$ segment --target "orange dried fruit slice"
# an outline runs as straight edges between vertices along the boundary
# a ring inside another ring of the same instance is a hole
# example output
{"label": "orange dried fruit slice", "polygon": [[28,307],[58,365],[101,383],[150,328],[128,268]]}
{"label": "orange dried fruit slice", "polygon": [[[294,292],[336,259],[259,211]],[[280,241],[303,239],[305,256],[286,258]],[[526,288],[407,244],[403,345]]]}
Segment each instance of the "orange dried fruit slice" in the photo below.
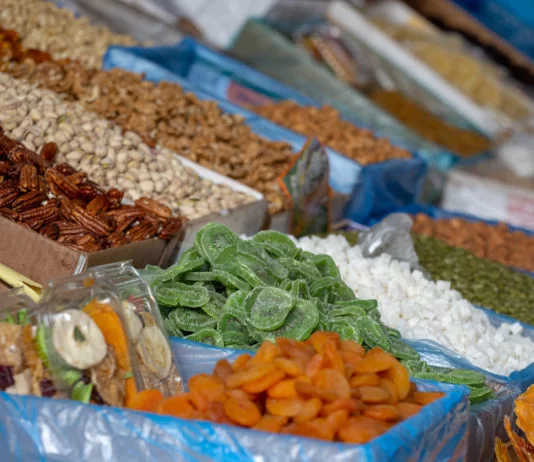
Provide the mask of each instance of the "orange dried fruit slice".
{"label": "orange dried fruit slice", "polygon": [[279,416],[288,417],[293,417],[299,414],[302,408],[304,401],[298,398],[267,398],[265,405],[267,410],[270,414]]}
{"label": "orange dried fruit slice", "polygon": [[128,404],[128,408],[133,410],[149,412],[155,412],[158,405],[164,399],[161,391],[153,389],[149,389],[140,392],[134,395],[130,400]]}
{"label": "orange dried fruit slice", "polygon": [[348,443],[363,444],[368,442],[385,432],[389,428],[381,422],[364,416],[357,416],[351,417],[339,428],[338,434],[341,441]]}
{"label": "orange dried fruit slice", "polygon": [[320,439],[328,441],[333,441],[334,435],[330,428],[324,419],[317,418],[316,419],[298,424],[299,423],[294,423],[289,425],[283,429],[284,433],[289,433],[298,436]]}
{"label": "orange dried fruit slice", "polygon": [[212,374],[225,382],[226,378],[234,372],[228,360],[224,359],[217,361],[216,365]]}
{"label": "orange dried fruit slice", "polygon": [[363,415],[377,420],[386,421],[393,421],[399,419],[401,416],[399,410],[393,405],[381,404],[376,405],[367,406],[365,410],[363,411]]}
{"label": "orange dried fruit slice", "polygon": [[340,410],[345,410],[350,414],[358,412],[362,410],[363,406],[361,402],[355,399],[351,398],[341,398],[329,403],[324,405],[321,411],[321,416],[325,417],[331,414]]}
{"label": "orange dried fruit slice", "polygon": [[270,415],[271,414],[264,414],[260,420],[253,428],[257,430],[272,432],[278,433],[287,423],[288,419],[287,417]]}
{"label": "orange dried fruit slice", "polygon": [[278,369],[282,370],[286,374],[290,376],[299,376],[304,374],[304,370],[297,361],[285,358],[279,357],[274,360],[274,362]]}
{"label": "orange dried fruit slice", "polygon": [[316,397],[318,396],[318,392],[315,386],[308,382],[307,382],[300,379],[295,381],[295,389],[299,395],[301,395],[305,397]]}
{"label": "orange dried fruit slice", "polygon": [[320,370],[324,367],[325,361],[324,357],[323,356],[319,354],[315,354],[307,364],[305,369],[305,373],[308,377],[312,377]]}
{"label": "orange dried fruit slice", "polygon": [[325,418],[326,422],[330,429],[335,435],[338,431],[345,423],[349,418],[349,411],[345,409],[340,409],[330,414]]}
{"label": "orange dried fruit slice", "polygon": [[372,386],[363,386],[359,387],[360,395],[360,399],[365,403],[385,403],[389,401],[392,395],[385,389],[380,387]]}
{"label": "orange dried fruit slice", "polygon": [[207,410],[205,412],[207,418],[211,421],[216,423],[231,424],[233,423],[228,417],[225,411],[223,401],[211,401],[208,406]]}
{"label": "orange dried fruit slice", "polygon": [[312,398],[304,402],[298,414],[293,417],[294,421],[297,423],[302,423],[314,419],[318,415],[321,410],[322,406],[322,401],[318,398]]}
{"label": "orange dried fruit slice", "polygon": [[343,352],[348,352],[353,353],[360,356],[362,358],[366,355],[365,350],[362,345],[361,345],[354,341],[348,340],[341,340],[340,343],[340,350]]}
{"label": "orange dried fruit slice", "polygon": [[267,391],[267,395],[272,398],[287,398],[298,397],[297,392],[295,387],[295,383],[297,379],[286,379],[280,381],[271,387]]}
{"label": "orange dried fruit slice", "polygon": [[191,378],[188,383],[188,387],[191,400],[198,410],[205,412],[208,408],[210,402],[213,401],[222,400],[225,395],[225,386],[222,380],[217,377],[206,374],[198,374]]}
{"label": "orange dried fruit slice", "polygon": [[350,384],[352,387],[369,386],[378,386],[380,383],[380,376],[372,373],[366,374],[358,374],[353,376],[350,380]]}
{"label": "orange dried fruit slice", "polygon": [[410,391],[410,381],[409,374],[406,368],[397,360],[395,360],[392,366],[388,369],[381,373],[383,377],[394,383],[397,389],[399,399],[402,400],[406,399]]}
{"label": "orange dried fruit slice", "polygon": [[392,382],[384,378],[380,378],[380,386],[389,392],[391,396],[388,402],[388,404],[396,404],[399,400],[398,394],[398,390],[395,384]]}
{"label": "orange dried fruit slice", "polygon": [[256,405],[251,400],[245,399],[240,399],[232,397],[227,397],[223,403],[225,412],[229,419],[238,424],[243,426],[250,427],[255,425],[261,420],[261,414]]}
{"label": "orange dried fruit slice", "polygon": [[345,373],[345,365],[342,357],[336,345],[332,340],[329,340],[323,344],[323,354],[326,363],[326,367],[337,371],[344,375]]}
{"label": "orange dried fruit slice", "polygon": [[413,394],[413,398],[416,402],[420,404],[425,405],[429,404],[445,396],[445,394],[441,392],[420,392],[418,391]]}
{"label": "orange dried fruit slice", "polygon": [[276,357],[280,354],[280,350],[277,345],[271,342],[272,341],[265,340],[258,349],[255,354],[246,366],[249,367],[256,365],[263,364],[269,364],[273,362]]}
{"label": "orange dried fruit slice", "polygon": [[357,353],[350,351],[341,351],[340,354],[342,359],[346,367],[346,365],[350,365],[351,367],[351,376],[356,370],[356,365],[362,360],[363,356]]}
{"label": "orange dried fruit slice", "polygon": [[190,400],[190,397],[188,393],[184,393],[166,399],[159,402],[156,408],[156,412],[160,414],[167,415],[175,416],[176,417],[189,419],[192,418],[196,410],[193,406]]}
{"label": "orange dried fruit slice", "polygon": [[350,385],[344,374],[333,369],[322,369],[313,376],[312,381],[319,393],[327,399],[333,397],[332,401],[341,398],[349,398],[351,394]]}
{"label": "orange dried fruit slice", "polygon": [[228,388],[236,388],[240,387],[246,383],[249,383],[257,380],[275,371],[277,367],[272,363],[270,364],[261,364],[253,367],[249,369],[237,372],[227,377],[225,383]]}
{"label": "orange dried fruit slice", "polygon": [[325,344],[328,342],[333,342],[335,349],[339,344],[340,338],[338,333],[331,332],[317,331],[309,337],[306,343],[312,345],[315,351],[321,355],[324,353],[323,349]]}
{"label": "orange dried fruit slice", "polygon": [[423,405],[413,403],[405,402],[399,402],[396,406],[397,409],[402,420],[407,419],[412,416],[417,414],[421,409]]}
{"label": "orange dried fruit slice", "polygon": [[240,370],[244,369],[248,362],[250,361],[251,357],[248,353],[244,353],[239,356],[236,359],[232,364],[231,367],[234,372],[240,371]]}
{"label": "orange dried fruit slice", "polygon": [[367,354],[364,358],[355,365],[355,373],[377,373],[388,369],[394,364],[395,358],[389,353],[379,348],[372,348]]}
{"label": "orange dried fruit slice", "polygon": [[243,386],[243,390],[249,393],[260,393],[265,391],[279,382],[285,377],[285,373],[280,370],[275,370],[275,371],[255,381],[246,383]]}

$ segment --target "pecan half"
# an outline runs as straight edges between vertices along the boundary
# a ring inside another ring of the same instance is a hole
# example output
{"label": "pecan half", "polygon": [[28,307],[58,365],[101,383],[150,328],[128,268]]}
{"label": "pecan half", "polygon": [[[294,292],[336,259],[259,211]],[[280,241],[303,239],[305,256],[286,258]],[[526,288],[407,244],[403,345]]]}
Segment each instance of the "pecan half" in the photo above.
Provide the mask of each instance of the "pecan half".
{"label": "pecan half", "polygon": [[90,182],[86,182],[79,184],[77,187],[79,196],[85,200],[90,201],[98,195],[100,191],[98,187],[94,184]]}
{"label": "pecan half", "polygon": [[61,163],[54,167],[63,175],[68,176],[72,175],[76,173],[76,171],[73,167],[66,163]]}
{"label": "pecan half", "polygon": [[96,216],[106,212],[109,205],[109,202],[106,196],[102,195],[99,195],[89,202],[85,209],[89,213]]}
{"label": "pecan half", "polygon": [[18,197],[10,206],[18,212],[22,212],[40,206],[42,202],[46,200],[47,198],[45,194],[39,191],[31,191]]}
{"label": "pecan half", "polygon": [[140,224],[135,226],[131,228],[126,232],[126,236],[131,242],[135,242],[140,241],[151,238],[155,236],[158,230],[158,225],[152,222],[143,219]]}
{"label": "pecan half", "polygon": [[60,234],[60,228],[58,224],[56,223],[49,223],[49,224],[43,227],[40,231],[41,234],[53,240],[57,240],[59,238]]}
{"label": "pecan half", "polygon": [[0,175],[6,175],[10,170],[12,165],[10,162],[6,161],[0,161]]}
{"label": "pecan half", "polygon": [[25,222],[40,220],[44,224],[49,223],[58,219],[60,214],[59,201],[55,200],[50,200],[48,204],[19,213],[19,217],[20,221]]}
{"label": "pecan half", "polygon": [[140,208],[150,214],[155,215],[163,219],[167,219],[171,217],[172,213],[171,209],[163,204],[155,200],[146,197],[142,197],[135,201],[136,207]]}
{"label": "pecan half", "polygon": [[8,206],[14,202],[19,195],[20,193],[14,188],[5,188],[7,189],[0,190],[0,207],[4,207]]}
{"label": "pecan half", "polygon": [[58,147],[56,143],[54,142],[49,142],[45,144],[44,144],[41,149],[40,154],[41,159],[45,161],[46,162],[52,162],[54,159],[58,151]]}
{"label": "pecan half", "polygon": [[76,185],[70,181],[69,181],[67,177],[58,170],[54,168],[48,168],[45,174],[45,179],[49,182],[52,192],[57,195],[52,188],[52,184],[53,185],[61,190],[67,196],[72,199],[81,197],[80,191]]}
{"label": "pecan half", "polygon": [[158,236],[162,239],[170,239],[181,231],[184,225],[184,219],[177,217],[175,218],[171,218],[166,221],[163,227]]}
{"label": "pecan half", "polygon": [[109,202],[109,210],[112,210],[117,209],[121,207],[121,203],[124,195],[124,192],[119,190],[115,188],[111,188],[105,194]]}
{"label": "pecan half", "polygon": [[78,206],[74,206],[72,213],[72,218],[75,222],[84,227],[94,234],[102,236],[108,236],[114,230],[105,221],[97,217],[86,212],[85,210]]}
{"label": "pecan half", "polygon": [[38,171],[36,166],[32,164],[25,164],[20,167],[19,188],[22,191],[33,191],[39,188]]}

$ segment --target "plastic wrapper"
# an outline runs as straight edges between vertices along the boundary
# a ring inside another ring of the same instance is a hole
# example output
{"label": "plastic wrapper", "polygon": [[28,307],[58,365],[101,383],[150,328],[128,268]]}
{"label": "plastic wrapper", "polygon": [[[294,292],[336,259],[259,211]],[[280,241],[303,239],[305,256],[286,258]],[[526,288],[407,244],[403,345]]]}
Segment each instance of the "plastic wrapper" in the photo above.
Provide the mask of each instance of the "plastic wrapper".
{"label": "plastic wrapper", "polygon": [[53,397],[57,394],[51,375],[43,358],[40,354],[40,346],[42,339],[43,326],[39,322],[37,316],[37,305],[19,289],[14,289],[0,296],[0,390],[11,394]]}
{"label": "plastic wrapper", "polygon": [[[176,47],[132,48],[111,47],[104,58],[104,69],[118,67],[135,72],[142,72],[148,80],[156,82],[164,80],[175,82],[201,99],[215,100],[224,112],[240,114],[255,133],[273,141],[284,141],[290,143],[296,153],[303,148],[306,138],[271,122],[233,103],[243,104],[243,100],[230,98],[230,93],[246,90],[248,95],[253,92],[252,100],[257,101],[258,95],[276,100],[291,99],[303,105],[313,104],[310,99],[237,61],[212,51],[191,39],[186,39]],[[364,220],[369,216],[392,211],[399,207],[415,202],[419,196],[428,167],[418,151],[411,160],[395,160],[364,166],[328,148],[330,174],[329,185],[335,192],[351,196],[345,208],[345,215],[355,220]]]}
{"label": "plastic wrapper", "polygon": [[85,403],[106,404],[122,407],[137,391],[143,389],[141,376],[136,360],[125,320],[122,314],[120,295],[115,287],[88,274],[51,282],[43,296],[41,316],[44,325],[43,340],[43,353],[48,363],[55,382],[65,397]]}
{"label": "plastic wrapper", "polygon": [[[418,386],[424,390],[438,390],[446,392],[446,397],[426,407],[417,415],[378,438],[364,445],[351,445],[339,443],[328,443],[317,440],[255,431],[236,427],[135,412],[113,408],[102,408],[65,401],[42,400],[31,397],[22,397],[0,394],[0,442],[9,461],[21,456],[26,460],[34,459],[93,460],[103,461],[148,459],[162,461],[189,460],[230,460],[299,461],[328,460],[334,462],[358,460],[364,462],[378,461],[382,462],[403,460],[428,461],[464,460],[467,447],[467,388],[417,380]],[[227,357],[233,360],[241,352],[207,347],[188,341],[172,340],[172,346],[181,361],[181,368],[187,381],[194,374],[211,372],[217,360]]]}
{"label": "plastic wrapper", "polygon": [[121,262],[95,267],[90,270],[96,277],[113,283],[119,291],[121,299],[122,314],[126,322],[135,354],[143,389],[159,389],[165,398],[183,391],[183,385],[181,377],[172,353],[158,306],[147,284],[130,262]]}

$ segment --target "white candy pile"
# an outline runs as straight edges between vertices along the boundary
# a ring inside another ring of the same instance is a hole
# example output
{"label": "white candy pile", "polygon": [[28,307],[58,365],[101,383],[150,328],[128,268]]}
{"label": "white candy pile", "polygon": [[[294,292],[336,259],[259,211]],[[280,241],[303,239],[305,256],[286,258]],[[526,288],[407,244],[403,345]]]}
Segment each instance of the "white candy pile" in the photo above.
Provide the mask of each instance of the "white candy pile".
{"label": "white candy pile", "polygon": [[310,252],[327,254],[333,258],[340,269],[342,278],[355,292],[359,299],[377,299],[384,323],[389,326],[398,329],[404,337],[411,339],[428,339],[433,340],[463,356],[479,367],[498,374],[507,375],[516,370],[524,368],[532,361],[534,349],[534,340],[524,335],[522,326],[518,323],[508,324],[504,323],[497,327],[493,326],[484,312],[477,308],[461,297],[460,293],[450,288],[450,283],[443,281],[434,282],[426,280],[420,271],[410,271],[408,264],[393,260],[388,254],[372,259],[364,258],[358,246],[351,248],[344,237],[331,235],[327,238],[306,237],[299,240],[298,244],[302,249]]}

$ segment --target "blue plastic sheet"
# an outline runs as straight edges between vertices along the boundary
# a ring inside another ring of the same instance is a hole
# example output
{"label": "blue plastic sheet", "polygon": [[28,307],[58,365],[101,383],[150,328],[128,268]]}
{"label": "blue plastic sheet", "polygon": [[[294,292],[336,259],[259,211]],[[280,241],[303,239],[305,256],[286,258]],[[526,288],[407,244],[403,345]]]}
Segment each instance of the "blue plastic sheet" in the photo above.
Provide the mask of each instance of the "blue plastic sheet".
{"label": "blue plastic sheet", "polygon": [[[374,215],[395,209],[415,202],[419,195],[427,170],[427,164],[422,158],[416,155],[411,159],[390,161],[364,166],[331,149],[327,149],[330,163],[330,185],[336,192],[350,196],[345,213],[346,217],[356,220],[362,220]],[[104,58],[104,70],[117,67],[144,74],[147,80],[158,82],[164,80],[174,82],[180,85],[187,91],[194,93],[201,99],[216,100],[223,111],[234,114],[240,114],[255,133],[273,141],[285,141],[291,144],[295,152],[299,151],[306,142],[306,138],[271,122],[214,94],[205,92],[174,72],[182,71],[180,61],[173,58],[177,47],[130,48],[110,47]],[[303,104],[308,104],[306,99],[298,100]]]}
{"label": "blue plastic sheet", "polygon": [[[70,401],[17,396],[0,393],[0,443],[3,461],[29,460],[56,461],[159,461],[207,461],[211,460],[244,461],[328,461],[333,462],[350,461],[369,462],[465,460],[467,445],[467,391],[466,387],[452,386],[426,381],[418,381],[419,388],[445,391],[446,397],[422,409],[419,414],[365,445],[347,445],[285,435],[280,435],[203,422],[185,420],[106,407],[80,404]],[[172,345],[186,380],[195,374],[211,372],[217,360],[226,357],[232,359],[240,352],[207,347],[194,342],[173,339]]]}

